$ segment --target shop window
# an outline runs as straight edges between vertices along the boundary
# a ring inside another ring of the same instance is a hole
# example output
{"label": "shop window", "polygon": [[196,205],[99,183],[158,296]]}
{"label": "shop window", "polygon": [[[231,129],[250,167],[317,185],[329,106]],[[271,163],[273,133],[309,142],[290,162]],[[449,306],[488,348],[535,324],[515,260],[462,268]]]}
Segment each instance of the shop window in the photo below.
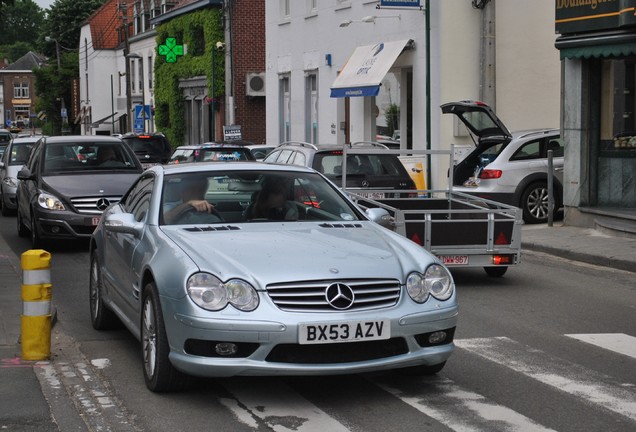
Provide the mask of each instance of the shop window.
{"label": "shop window", "polygon": [[317,72],[307,73],[306,79],[305,98],[305,141],[315,144],[318,143],[318,87]]}

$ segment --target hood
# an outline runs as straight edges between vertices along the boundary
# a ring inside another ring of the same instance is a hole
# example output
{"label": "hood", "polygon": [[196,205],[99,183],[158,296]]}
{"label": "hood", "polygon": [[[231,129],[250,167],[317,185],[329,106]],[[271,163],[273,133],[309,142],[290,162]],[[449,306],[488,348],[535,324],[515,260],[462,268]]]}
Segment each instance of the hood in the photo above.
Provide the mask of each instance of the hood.
{"label": "hood", "polygon": [[112,173],[88,173],[65,175],[42,176],[42,187],[50,192],[71,198],[78,196],[122,196],[130,187],[140,174],[136,172],[128,174],[119,173],[115,175]]}
{"label": "hood", "polygon": [[465,124],[468,129],[481,140],[489,138],[500,137],[508,140],[512,138],[512,134],[495,114],[493,110],[486,104],[482,102],[470,101],[462,101],[448,103],[441,106],[442,113],[456,115],[460,121]]}
{"label": "hood", "polygon": [[167,236],[182,248],[202,271],[209,271],[224,280],[234,277],[243,278],[254,284],[259,281],[263,290],[268,283],[291,281],[360,278],[393,278],[404,282],[406,273],[416,269],[420,271],[435,259],[420,247],[407,239],[369,222],[356,223],[359,227],[346,228],[324,227],[317,223],[286,223],[287,227],[281,231],[280,223],[271,223],[236,225],[240,230],[208,231],[189,231],[183,227],[167,226],[162,227]]}

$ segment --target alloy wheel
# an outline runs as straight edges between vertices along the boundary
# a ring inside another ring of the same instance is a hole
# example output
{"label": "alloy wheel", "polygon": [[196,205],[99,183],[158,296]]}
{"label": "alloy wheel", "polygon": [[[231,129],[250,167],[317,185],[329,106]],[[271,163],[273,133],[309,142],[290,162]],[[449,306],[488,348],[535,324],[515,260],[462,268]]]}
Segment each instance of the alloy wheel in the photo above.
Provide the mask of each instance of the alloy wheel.
{"label": "alloy wheel", "polygon": [[150,296],[145,299],[143,310],[142,333],[142,339],[143,361],[145,370],[148,377],[153,377],[155,373],[157,361],[157,345],[156,316],[155,318],[153,303]]}

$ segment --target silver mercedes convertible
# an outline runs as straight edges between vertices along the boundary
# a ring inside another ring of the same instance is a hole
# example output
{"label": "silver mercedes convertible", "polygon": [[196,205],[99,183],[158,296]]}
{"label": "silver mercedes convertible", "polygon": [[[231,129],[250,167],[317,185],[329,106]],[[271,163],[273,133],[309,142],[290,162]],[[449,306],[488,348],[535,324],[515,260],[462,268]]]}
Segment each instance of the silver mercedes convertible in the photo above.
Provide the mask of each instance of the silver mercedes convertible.
{"label": "silver mercedes convertible", "polygon": [[90,310],[93,327],[101,331],[123,323],[141,343],[141,356],[146,384],[151,391],[167,391],[181,388],[193,377],[226,377],[238,375],[314,375],[347,374],[394,369],[410,373],[433,374],[441,370],[454,349],[453,340],[458,314],[455,286],[449,271],[434,257],[418,245],[382,226],[391,221],[384,209],[360,209],[328,179],[310,168],[246,162],[218,162],[156,166],[143,173],[119,202],[107,208],[93,234],[90,246]]}

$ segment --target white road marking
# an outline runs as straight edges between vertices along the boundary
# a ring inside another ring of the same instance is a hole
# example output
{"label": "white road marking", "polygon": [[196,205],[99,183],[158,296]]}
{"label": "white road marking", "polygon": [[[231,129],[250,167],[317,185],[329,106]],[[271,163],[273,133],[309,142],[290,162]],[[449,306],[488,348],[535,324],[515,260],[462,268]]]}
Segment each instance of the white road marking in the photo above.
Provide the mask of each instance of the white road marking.
{"label": "white road marking", "polygon": [[256,427],[257,423],[255,419],[259,419],[276,432],[345,432],[350,430],[305,399],[299,394],[281,382],[277,382],[275,390],[269,385],[252,382],[238,382],[234,380],[227,380],[223,385],[237,399],[238,403],[227,400],[222,400],[225,406],[232,410],[239,420],[251,427]]}
{"label": "white road marking", "polygon": [[549,355],[542,351],[525,346],[506,337],[484,338],[455,340],[458,347],[532,378],[542,383],[634,420],[636,420],[636,394],[627,384],[615,382],[611,377],[596,372],[586,368]]}
{"label": "white road marking", "polygon": [[521,432],[526,431],[541,432],[553,431],[510,409],[490,401],[486,397],[462,388],[450,380],[441,378],[437,381],[426,380],[426,384],[415,384],[412,392],[395,388],[386,383],[376,383],[376,384],[422,413],[436,420],[445,426],[457,432],[469,432],[478,431],[491,432],[496,430],[515,431]]}
{"label": "white road marking", "polygon": [[566,334],[566,336],[612,351],[631,357],[636,359],[636,337],[630,336],[625,334],[617,333],[615,334]]}

